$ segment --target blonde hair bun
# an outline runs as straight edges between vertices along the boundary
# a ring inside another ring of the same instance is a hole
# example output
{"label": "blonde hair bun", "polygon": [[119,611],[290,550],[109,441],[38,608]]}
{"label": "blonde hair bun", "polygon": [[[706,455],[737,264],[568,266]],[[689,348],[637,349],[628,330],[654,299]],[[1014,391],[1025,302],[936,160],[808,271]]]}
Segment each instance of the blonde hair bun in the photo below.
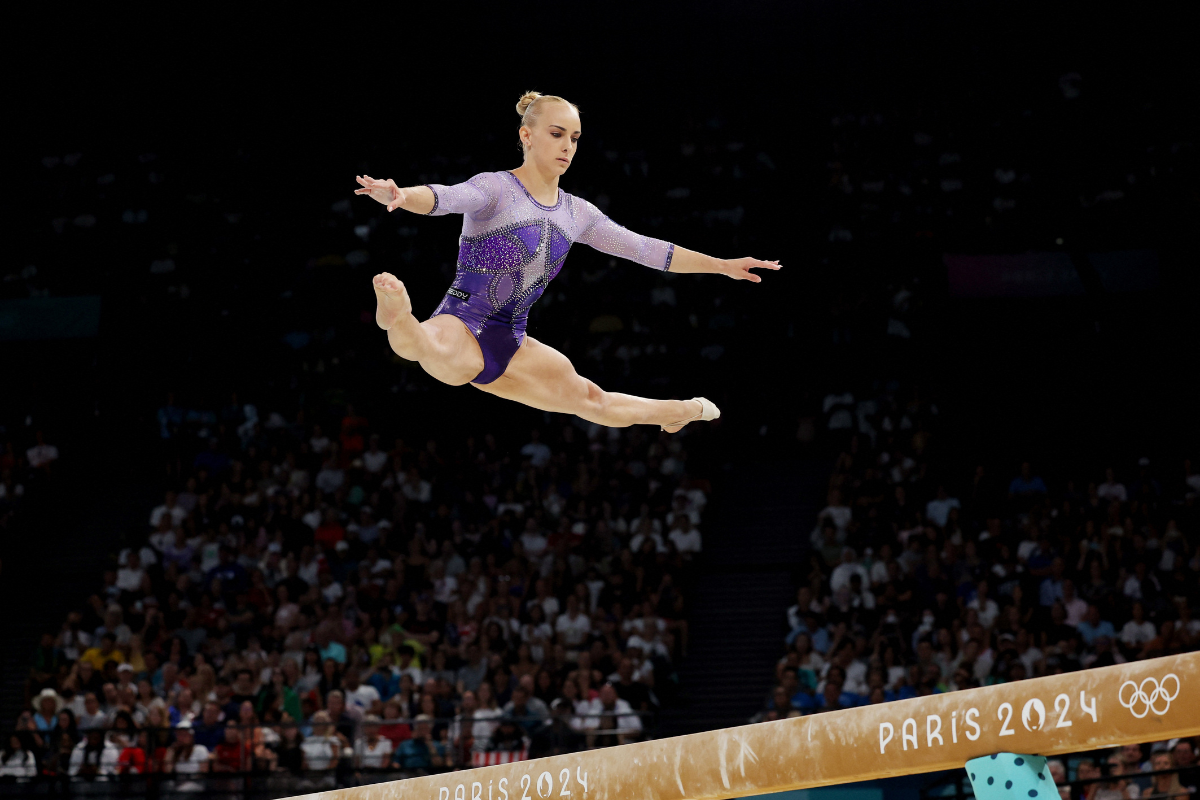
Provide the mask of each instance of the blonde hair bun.
{"label": "blonde hair bun", "polygon": [[516,110],[520,116],[524,117],[527,110],[538,98],[542,97],[541,93],[534,91],[528,91],[522,95],[516,106]]}

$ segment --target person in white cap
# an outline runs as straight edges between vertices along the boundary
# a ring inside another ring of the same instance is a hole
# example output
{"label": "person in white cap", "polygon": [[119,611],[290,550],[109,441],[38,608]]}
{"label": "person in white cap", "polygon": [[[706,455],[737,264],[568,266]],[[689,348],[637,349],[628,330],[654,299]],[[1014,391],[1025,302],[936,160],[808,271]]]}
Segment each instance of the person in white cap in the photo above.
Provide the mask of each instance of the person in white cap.
{"label": "person in white cap", "polygon": [[46,687],[31,702],[34,712],[33,720],[39,732],[50,731],[55,727],[57,719],[57,713],[62,709],[64,702],[60,695],[52,688]]}

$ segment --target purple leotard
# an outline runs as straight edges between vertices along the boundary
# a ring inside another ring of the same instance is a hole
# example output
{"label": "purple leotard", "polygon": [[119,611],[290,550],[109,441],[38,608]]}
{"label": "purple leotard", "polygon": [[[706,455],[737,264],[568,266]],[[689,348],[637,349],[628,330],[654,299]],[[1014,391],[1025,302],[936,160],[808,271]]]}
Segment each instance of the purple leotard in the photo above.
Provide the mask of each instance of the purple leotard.
{"label": "purple leotard", "polygon": [[631,232],[613,222],[592,203],[559,190],[558,203],[549,207],[536,202],[513,172],[481,173],[458,185],[425,184],[434,192],[434,206],[429,215],[464,214],[454,283],[432,315],[449,314],[461,319],[476,337],[484,357],[484,368],[471,382],[486,385],[502,375],[524,339],[529,309],[561,269],[572,243],[579,241],[611,255],[619,256],[661,271],[669,270],[675,245]]}

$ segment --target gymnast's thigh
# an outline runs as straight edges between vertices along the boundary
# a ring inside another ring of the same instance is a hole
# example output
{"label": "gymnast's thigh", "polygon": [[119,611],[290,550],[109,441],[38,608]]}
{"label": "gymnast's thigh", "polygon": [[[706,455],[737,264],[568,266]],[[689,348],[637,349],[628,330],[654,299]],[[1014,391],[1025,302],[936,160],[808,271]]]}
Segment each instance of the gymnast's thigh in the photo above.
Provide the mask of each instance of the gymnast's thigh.
{"label": "gymnast's thigh", "polygon": [[557,350],[527,335],[503,374],[493,382],[486,384],[471,384],[483,391],[542,410],[559,413],[576,413],[598,389],[592,382],[577,374],[569,359]]}
{"label": "gymnast's thigh", "polygon": [[450,314],[439,314],[419,324],[427,335],[428,351],[419,361],[427,373],[439,380],[450,385],[461,385],[474,379],[484,369],[485,360],[479,343],[464,321]]}

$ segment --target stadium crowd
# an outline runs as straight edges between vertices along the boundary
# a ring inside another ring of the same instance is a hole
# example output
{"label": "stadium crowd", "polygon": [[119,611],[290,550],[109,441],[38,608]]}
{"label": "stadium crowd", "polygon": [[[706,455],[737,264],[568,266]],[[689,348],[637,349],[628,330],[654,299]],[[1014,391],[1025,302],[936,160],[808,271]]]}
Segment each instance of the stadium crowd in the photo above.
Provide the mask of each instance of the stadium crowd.
{"label": "stadium crowd", "polygon": [[330,773],[313,780],[346,783],[363,770],[434,770],[539,755],[636,740],[672,692],[676,665],[687,648],[686,596],[690,562],[699,553],[707,484],[688,477],[683,438],[568,423],[506,449],[494,437],[387,441],[351,405],[324,424],[259,412],[234,398],[220,411],[179,413],[169,401],[157,415],[167,454],[184,465],[177,484],[148,515],[146,528],[98,578],[98,589],[54,631],[46,632],[31,661],[30,709],[22,714],[1,760],[4,774],[28,779],[40,773],[72,776],[168,773],[182,786],[203,772]]}
{"label": "stadium crowd", "polygon": [[[637,739],[670,698],[688,635],[686,609],[708,487],[688,474],[685,437],[561,425],[502,448],[493,437],[394,438],[347,405],[316,420],[267,412],[233,398],[219,409],[188,408],[171,398],[157,410],[157,432],[174,486],[87,599],[33,653],[28,707],[0,754],[0,776],[159,774],[193,789],[200,773],[257,771],[344,785],[388,768],[411,773]],[[1197,622],[1196,473],[1161,478],[1152,464],[1073,482],[1043,481],[1030,465],[1009,481],[985,471],[953,475],[927,457],[938,414],[928,401],[834,395],[825,401],[826,422],[841,451],[818,522],[770,698],[754,719],[771,719],[1112,663],[1196,646]],[[0,282],[5,299],[133,289],[150,330],[183,338],[201,325],[230,357],[290,375],[334,374],[380,338],[363,303],[344,287],[380,269],[408,269],[420,304],[430,307],[448,283],[451,225],[405,217],[398,222],[344,196],[279,216],[236,176],[263,154],[221,152],[47,152],[37,166],[39,188],[23,208],[45,233]],[[968,238],[977,248],[1048,247],[1056,232],[1044,230],[1046,188],[1064,187],[1094,232],[1118,213],[1144,220],[1153,188],[1174,175],[1190,147],[1171,132],[1161,140],[1133,139],[1102,175],[1094,158],[1066,177],[1055,169],[1053,152],[1028,145],[1099,111],[1082,78],[1043,75],[1052,91],[977,125],[955,116],[960,95],[948,93],[931,118],[868,105],[832,117],[824,188],[817,233],[835,259],[879,268],[854,273],[847,309],[872,292],[890,299],[887,326],[873,324],[874,335],[906,338],[911,263],[871,255],[870,243],[899,238],[928,242],[934,266],[943,247]],[[728,252],[773,241],[771,206],[796,184],[781,179],[786,156],[714,116],[683,121],[668,150],[594,144],[598,185],[564,185],[639,232],[685,242],[717,237]],[[658,275],[653,283],[628,280],[630,266],[579,255],[588,270],[565,270],[534,313],[547,326],[582,313],[588,334],[557,345],[609,388],[652,385],[664,395],[679,376],[731,365],[738,339],[771,323],[732,308],[708,287]],[[398,182],[455,182],[502,165],[389,144],[413,159],[395,168]],[[45,442],[0,440],[0,519],[41,464],[19,452]],[[93,267],[95,251],[118,250],[140,275]],[[1170,750],[1178,766],[1195,765],[1181,743]],[[401,392],[420,386],[401,369],[395,382]],[[806,197],[822,193],[819,179],[801,188]]]}
{"label": "stadium crowd", "polygon": [[[1013,474],[1000,476],[983,466],[956,475],[937,457],[938,405],[891,390],[880,395],[829,394],[823,404],[826,434],[838,454],[829,483],[827,501],[808,537],[807,557],[794,604],[786,610],[786,633],[772,691],[752,720],[764,721],[1117,664],[1200,648],[1200,551],[1194,544],[1200,517],[1200,474],[1189,460],[1175,469],[1157,469],[1147,458],[1049,482],[1028,462]],[[1175,766],[1195,768],[1193,741],[1154,744],[1155,765],[1160,753]],[[1119,754],[1128,771],[1151,767],[1133,748]]]}

